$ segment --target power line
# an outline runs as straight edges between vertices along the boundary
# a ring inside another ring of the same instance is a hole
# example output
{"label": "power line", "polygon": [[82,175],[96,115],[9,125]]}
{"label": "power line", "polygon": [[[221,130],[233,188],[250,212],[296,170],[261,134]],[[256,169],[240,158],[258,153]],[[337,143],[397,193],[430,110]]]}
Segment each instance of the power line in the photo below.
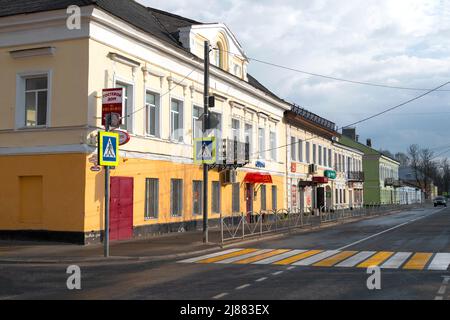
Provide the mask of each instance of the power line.
{"label": "power line", "polygon": [[[383,111],[355,122],[346,126],[340,128],[336,128],[336,131],[341,130],[344,128],[346,128],[369,120],[386,113],[400,107],[419,99],[429,94],[450,83],[450,82],[447,82],[443,84],[420,95],[408,100],[393,107],[391,107]],[[299,142],[297,141],[294,143],[292,143],[284,145],[274,148],[267,149],[262,151],[256,152],[251,155],[254,155],[262,152],[266,152],[279,149],[297,144]],[[319,136],[314,136],[312,137],[301,141],[309,141]]]}
{"label": "power line", "polygon": [[[263,64],[291,71],[308,75],[316,77],[325,78],[325,79],[355,84],[362,85],[392,89],[404,90],[419,91],[427,91],[431,89],[409,87],[395,86],[376,83],[360,81],[347,79],[342,78],[333,76],[320,74],[307,71],[295,68],[285,66],[271,62],[266,61],[250,57],[246,57],[250,61],[254,61]],[[237,54],[217,48],[213,48],[213,50],[222,51],[226,52],[235,56],[240,57]],[[441,91],[450,91],[450,90],[438,90]]]}
{"label": "power line", "polygon": [[342,129],[347,128],[358,124],[369,120],[379,116],[393,110],[419,99],[445,86],[450,83],[450,82],[447,82],[443,84],[420,95],[406,101],[397,105],[380,112],[373,115],[360,120],[343,127],[339,128]]}

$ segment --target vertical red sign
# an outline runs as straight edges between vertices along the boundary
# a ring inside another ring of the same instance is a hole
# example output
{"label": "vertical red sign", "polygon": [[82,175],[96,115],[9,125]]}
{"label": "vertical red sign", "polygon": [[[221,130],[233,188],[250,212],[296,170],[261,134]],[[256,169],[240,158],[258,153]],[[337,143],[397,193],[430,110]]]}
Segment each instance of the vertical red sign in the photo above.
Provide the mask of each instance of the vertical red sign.
{"label": "vertical red sign", "polygon": [[106,114],[111,113],[116,113],[122,116],[123,105],[124,101],[124,88],[112,88],[108,89],[102,89],[102,125],[105,125],[105,118]]}

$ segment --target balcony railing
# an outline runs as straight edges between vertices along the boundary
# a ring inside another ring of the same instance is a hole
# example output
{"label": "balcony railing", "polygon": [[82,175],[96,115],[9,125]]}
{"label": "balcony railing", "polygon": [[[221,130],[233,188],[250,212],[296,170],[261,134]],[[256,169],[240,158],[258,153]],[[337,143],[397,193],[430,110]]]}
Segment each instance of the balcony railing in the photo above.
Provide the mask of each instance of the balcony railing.
{"label": "balcony railing", "polygon": [[347,178],[349,181],[362,182],[364,181],[364,172],[360,171],[349,171],[347,174]]}
{"label": "balcony railing", "polygon": [[229,139],[223,139],[220,147],[219,148],[219,155],[217,161],[218,164],[237,165],[244,165],[250,163],[250,148],[249,143],[240,142],[235,140]]}
{"label": "balcony railing", "polygon": [[400,181],[393,178],[386,178],[385,181],[385,186],[400,187],[401,185]]}

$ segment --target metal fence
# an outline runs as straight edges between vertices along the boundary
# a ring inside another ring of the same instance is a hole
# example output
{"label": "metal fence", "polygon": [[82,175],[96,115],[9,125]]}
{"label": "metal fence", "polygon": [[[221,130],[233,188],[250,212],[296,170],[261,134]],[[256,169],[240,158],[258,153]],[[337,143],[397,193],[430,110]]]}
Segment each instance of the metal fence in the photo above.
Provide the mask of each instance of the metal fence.
{"label": "metal fence", "polygon": [[335,206],[331,208],[322,207],[314,212],[309,211],[305,212],[298,210],[290,210],[284,209],[280,210],[268,211],[242,213],[220,218],[221,243],[237,239],[242,239],[261,236],[265,234],[290,231],[295,229],[319,226],[324,223],[328,223],[342,221],[354,218],[379,215],[387,212],[420,206],[420,204],[412,205],[390,204],[388,205],[372,203],[368,205],[350,208],[339,206]]}

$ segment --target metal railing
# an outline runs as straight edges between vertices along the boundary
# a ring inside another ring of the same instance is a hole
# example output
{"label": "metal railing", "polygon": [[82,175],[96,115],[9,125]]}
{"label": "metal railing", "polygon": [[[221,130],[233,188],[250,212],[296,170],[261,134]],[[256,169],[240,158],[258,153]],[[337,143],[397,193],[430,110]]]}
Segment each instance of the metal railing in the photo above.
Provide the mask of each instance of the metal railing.
{"label": "metal railing", "polygon": [[318,209],[305,211],[284,209],[278,210],[241,213],[236,213],[230,216],[224,217],[220,216],[220,224],[221,242],[260,236],[270,233],[285,232],[300,228],[306,228],[315,226],[319,226],[323,223],[337,222],[367,216],[374,216],[405,208],[412,208],[421,204],[409,205],[404,205],[399,203],[393,204],[385,204],[372,203],[364,205],[361,204],[355,205],[351,208],[343,205],[338,205],[330,207],[322,207]]}

